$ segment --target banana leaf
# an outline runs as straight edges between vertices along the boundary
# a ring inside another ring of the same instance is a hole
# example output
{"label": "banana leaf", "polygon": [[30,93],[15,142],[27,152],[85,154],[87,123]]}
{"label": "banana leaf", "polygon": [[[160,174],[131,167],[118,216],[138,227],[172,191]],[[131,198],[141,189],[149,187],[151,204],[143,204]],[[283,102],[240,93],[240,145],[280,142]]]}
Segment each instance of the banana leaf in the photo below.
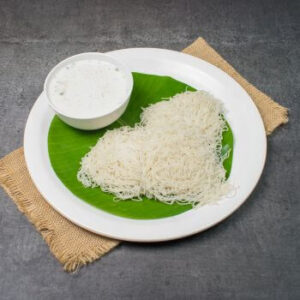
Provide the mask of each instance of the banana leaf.
{"label": "banana leaf", "polygon": [[[51,164],[56,174],[63,184],[75,195],[82,200],[104,211],[118,216],[135,219],[152,219],[168,217],[180,214],[188,210],[192,209],[192,205],[168,204],[144,197],[142,201],[127,200],[123,201],[116,201],[113,195],[108,193],[102,192],[100,188],[85,188],[77,179],[77,173],[80,167],[80,163],[81,159],[107,130],[126,125],[132,126],[139,121],[139,117],[143,107],[170,97],[178,93],[186,91],[194,91],[195,89],[170,77],[137,73],[133,73],[134,81],[134,86],[131,98],[128,106],[125,112],[118,121],[103,129],[92,131],[84,131],[72,128],[64,123],[56,116],[53,119],[49,129],[48,138],[48,148]],[[223,132],[222,151],[222,155],[228,154],[228,158],[223,162],[227,177],[229,176],[232,162],[233,146],[233,135],[228,123],[228,130]]]}

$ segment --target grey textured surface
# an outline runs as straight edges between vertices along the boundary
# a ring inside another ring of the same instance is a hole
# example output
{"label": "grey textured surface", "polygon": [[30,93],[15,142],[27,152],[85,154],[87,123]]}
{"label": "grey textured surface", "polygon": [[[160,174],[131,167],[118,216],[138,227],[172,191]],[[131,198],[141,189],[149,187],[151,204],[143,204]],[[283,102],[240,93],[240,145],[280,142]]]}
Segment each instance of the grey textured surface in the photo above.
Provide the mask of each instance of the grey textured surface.
{"label": "grey textured surface", "polygon": [[20,213],[4,192],[0,189],[0,299],[7,299],[300,299],[299,232],[299,208],[300,190],[299,149],[300,145],[299,64],[300,48],[299,25],[299,1],[192,1],[119,1],[115,0],[99,1],[0,1],[0,157],[22,145],[24,125],[30,109],[42,89],[43,81],[49,69],[63,58],[80,52],[97,50],[102,51],[131,47],[158,47],[180,50],[201,35],[251,82],[290,109],[290,123],[279,129],[268,138],[268,155],[265,169],[259,184],[244,206],[223,223],[203,233],[180,241],[157,244],[142,244],[124,243],[100,260],[72,275],[64,273],[60,265],[52,256],[40,236]]}

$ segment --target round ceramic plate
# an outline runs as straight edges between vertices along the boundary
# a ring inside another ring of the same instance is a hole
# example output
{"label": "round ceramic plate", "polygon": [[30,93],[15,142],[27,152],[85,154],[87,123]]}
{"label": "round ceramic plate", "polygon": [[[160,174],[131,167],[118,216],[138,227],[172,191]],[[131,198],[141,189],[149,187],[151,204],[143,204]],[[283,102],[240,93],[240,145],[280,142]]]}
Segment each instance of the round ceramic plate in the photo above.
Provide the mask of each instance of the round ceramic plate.
{"label": "round ceramic plate", "polygon": [[43,94],[36,101],[31,111],[26,124],[24,139],[24,146],[25,158],[29,172],[37,188],[50,205],[65,217],[74,223],[90,231],[106,236],[122,240],[146,242],[162,241],[176,239],[197,233],[209,228],[223,220],[231,214],[245,201],[256,185],[263,170],[266,154],[266,137],[262,120],[256,107],[249,96],[237,82],[218,68],[204,61],[185,54],[169,50],[146,48],[134,48],[107,52],[112,56],[126,64],[133,71],[145,73],[170,76],[195,88],[207,90],[223,102],[225,107],[225,116],[231,127],[234,135],[234,151],[232,168],[229,180],[236,188],[235,195],[220,200],[218,204],[200,207],[172,217],[150,220],[137,220],[119,217],[100,210],[84,202],[71,193],[61,182],[56,175],[51,166],[48,153],[47,137],[50,124],[54,115],[50,109]]}

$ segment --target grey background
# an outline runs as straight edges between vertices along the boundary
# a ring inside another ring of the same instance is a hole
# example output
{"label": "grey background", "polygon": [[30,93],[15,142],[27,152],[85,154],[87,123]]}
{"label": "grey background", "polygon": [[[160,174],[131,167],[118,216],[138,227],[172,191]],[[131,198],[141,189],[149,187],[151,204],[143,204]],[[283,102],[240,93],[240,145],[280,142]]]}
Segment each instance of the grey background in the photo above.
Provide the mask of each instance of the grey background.
{"label": "grey background", "polygon": [[7,299],[300,299],[299,234],[299,200],[300,196],[299,147],[299,107],[299,39],[299,1],[192,1],[114,1],[0,1],[0,157],[21,146],[24,127],[29,111],[42,89],[44,79],[51,67],[67,56],[86,51],[105,51],[130,47],[158,47],[180,50],[201,35],[245,76],[250,82],[290,109],[290,123],[278,129],[268,139],[268,157],[263,175],[257,187],[246,203],[233,215],[223,223],[205,232],[180,241],[157,244],[144,244],[124,243],[100,260],[72,275],[64,273],[60,265],[49,252],[48,248],[34,228],[19,212],[4,192],[0,189],[0,299]]}

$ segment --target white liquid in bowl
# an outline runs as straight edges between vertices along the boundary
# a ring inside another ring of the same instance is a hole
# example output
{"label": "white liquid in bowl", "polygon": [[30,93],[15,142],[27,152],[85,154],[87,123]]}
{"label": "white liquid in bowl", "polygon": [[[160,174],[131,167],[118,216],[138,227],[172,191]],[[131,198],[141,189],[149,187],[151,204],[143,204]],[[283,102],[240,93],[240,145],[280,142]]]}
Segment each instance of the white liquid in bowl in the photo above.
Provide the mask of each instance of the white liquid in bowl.
{"label": "white liquid in bowl", "polygon": [[52,103],[61,113],[79,118],[89,118],[96,117],[100,115],[104,115],[111,112],[122,104],[128,92],[128,88],[125,74],[116,66],[108,62],[101,61],[94,59],[87,59],[73,62],[63,67],[55,73],[49,84],[49,96]]}

